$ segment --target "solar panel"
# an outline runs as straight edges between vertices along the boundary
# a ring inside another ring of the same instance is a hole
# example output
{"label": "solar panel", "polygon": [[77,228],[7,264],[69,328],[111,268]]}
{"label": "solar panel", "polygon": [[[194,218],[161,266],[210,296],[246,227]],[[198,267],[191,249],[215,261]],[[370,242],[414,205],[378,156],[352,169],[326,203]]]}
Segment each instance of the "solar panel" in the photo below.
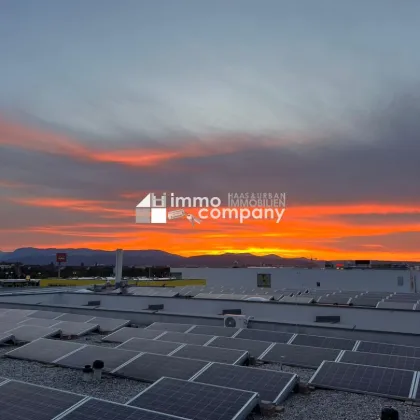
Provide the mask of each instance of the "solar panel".
{"label": "solar panel", "polygon": [[156,340],[163,341],[167,341],[181,343],[190,344],[203,345],[213,338],[209,335],[195,334],[186,333],[172,332],[164,332],[161,336],[157,337]]}
{"label": "solar panel", "polygon": [[152,324],[145,328],[147,329],[156,330],[166,331],[185,332],[193,327],[193,324],[185,324],[169,323],[165,323],[155,322]]}
{"label": "solar panel", "polygon": [[63,416],[56,419],[57,420],[97,420],[101,419],[118,420],[178,420],[182,418],[139,408],[120,404],[107,401],[90,398],[80,405],[73,409]]}
{"label": "solar panel", "polygon": [[363,341],[361,341],[357,347],[356,351],[364,352],[373,353],[394,355],[410,357],[415,357],[420,358],[420,347],[415,347],[382,343]]}
{"label": "solar panel", "polygon": [[339,294],[332,294],[330,295],[326,295],[319,298],[318,297],[317,303],[322,304],[329,304],[346,305],[348,304],[351,297],[347,295],[343,296]]}
{"label": "solar panel", "polygon": [[57,318],[62,315],[64,315],[64,314],[60,312],[46,311],[39,310],[34,312],[29,316],[32,318],[52,319],[53,319]]}
{"label": "solar panel", "polygon": [[62,321],[57,323],[54,327],[60,329],[63,336],[73,336],[77,337],[81,336],[98,329],[98,325],[96,324],[78,322],[66,321]]}
{"label": "solar panel", "polygon": [[32,360],[47,363],[51,363],[55,360],[72,352],[79,349],[85,345],[68,341],[54,340],[40,338],[25,345],[17,348],[5,354],[6,356],[19,359]]}
{"label": "solar panel", "polygon": [[334,349],[348,350],[352,350],[356,342],[355,340],[331,337],[325,337],[321,336],[311,335],[298,334],[291,342],[291,344],[298,345],[327,348]]}
{"label": "solar panel", "polygon": [[420,369],[420,358],[409,357],[403,356],[389,355],[370,353],[359,352],[345,351],[339,359],[338,361],[345,363],[351,363],[365,365],[387,367],[391,368],[408,370],[419,371]]}
{"label": "solar panel", "polygon": [[101,332],[105,332],[110,333],[115,331],[130,324],[131,320],[118,319],[102,317],[95,317],[89,321],[89,323],[98,324],[99,326],[99,331]]}
{"label": "solar panel", "polygon": [[154,339],[159,336],[164,332],[160,330],[152,330],[141,328],[136,328],[124,327],[107,336],[102,339],[103,341],[121,343],[125,342],[131,338],[135,337],[138,338]]}
{"label": "solar panel", "polygon": [[201,325],[197,325],[187,333],[200,334],[218,336],[230,337],[238,331],[240,330],[236,328],[225,327],[213,326]]}
{"label": "solar panel", "polygon": [[415,302],[410,302],[390,301],[382,301],[377,304],[377,308],[399,309],[404,310],[413,310],[414,306],[415,306]]}
{"label": "solar panel", "polygon": [[360,296],[356,298],[352,298],[350,302],[354,306],[361,306],[372,307],[376,307],[379,301],[380,301],[379,298],[370,298],[362,296]]}
{"label": "solar panel", "polygon": [[313,369],[317,369],[324,360],[335,361],[341,350],[295,345],[291,344],[291,345],[281,343],[277,343],[264,355],[262,356],[262,360],[267,362],[280,363],[290,366],[294,366]]}
{"label": "solar panel", "polygon": [[58,321],[63,321],[80,322],[82,323],[90,321],[93,317],[90,315],[77,314],[69,313],[65,313],[57,318]]}
{"label": "solar panel", "polygon": [[208,362],[197,360],[148,353],[144,353],[127,364],[111,372],[117,375],[122,376],[141,381],[153,382],[164,376],[188,380],[207,365]]}
{"label": "solar panel", "polygon": [[20,325],[32,325],[37,326],[50,327],[58,323],[58,320],[39,318],[27,318],[19,322]]}
{"label": "solar panel", "polygon": [[0,386],[0,405],[1,409],[0,416],[1,419],[30,420],[50,420],[69,408],[83,400],[85,397],[79,395],[40,386],[14,381],[9,381]]}
{"label": "solar panel", "polygon": [[281,298],[278,302],[284,303],[303,304],[309,304],[313,302],[314,302],[314,298],[310,296],[302,296],[298,295],[300,296],[285,296]]}
{"label": "solar panel", "polygon": [[139,352],[144,352],[151,353],[168,355],[184,345],[182,343],[168,342],[148,339],[138,338],[132,338],[116,347],[116,348],[136,351]]}
{"label": "solar panel", "polygon": [[298,380],[297,375],[290,373],[260,369],[241,366],[213,363],[192,380],[196,382],[229,387],[258,393],[263,401],[272,402],[275,404],[282,402],[290,394]]}
{"label": "solar panel", "polygon": [[234,338],[239,338],[255,340],[261,341],[272,342],[286,343],[292,338],[294,334],[286,332],[281,332],[264,330],[250,329],[242,329]]}
{"label": "solar panel", "polygon": [[171,378],[161,378],[161,379],[134,398],[127,403],[132,406],[137,406],[142,408],[153,409],[168,414],[187,417],[193,420],[245,420],[256,406],[258,402],[258,394],[252,392],[186,381],[179,380]]}
{"label": "solar panel", "polygon": [[22,325],[8,331],[9,334],[12,334],[17,342],[29,342],[39,338],[43,338],[52,337],[60,334],[60,327],[45,327],[29,325]]}
{"label": "solar panel", "polygon": [[62,357],[54,361],[55,364],[62,366],[79,369],[77,368],[83,369],[85,365],[91,365],[96,360],[102,360],[104,363],[104,371],[110,372],[137,356],[138,356],[138,352],[128,350],[89,345],[83,347],[67,356]]}
{"label": "solar panel", "polygon": [[410,395],[415,372],[412,371],[362,365],[324,361],[310,380],[309,384],[321,388],[333,389],[352,392],[376,395],[384,397],[399,399],[408,399]]}
{"label": "solar panel", "polygon": [[214,347],[199,346],[195,345],[186,344],[173,353],[174,356],[207,361],[212,362],[216,362],[234,364],[243,364],[249,357],[248,352],[241,350],[237,350]]}
{"label": "solar panel", "polygon": [[210,341],[207,346],[223,348],[241,350],[246,351],[252,356],[257,358],[267,350],[272,344],[271,342],[265,342],[253,340],[236,338],[224,337],[215,337],[214,340]]}

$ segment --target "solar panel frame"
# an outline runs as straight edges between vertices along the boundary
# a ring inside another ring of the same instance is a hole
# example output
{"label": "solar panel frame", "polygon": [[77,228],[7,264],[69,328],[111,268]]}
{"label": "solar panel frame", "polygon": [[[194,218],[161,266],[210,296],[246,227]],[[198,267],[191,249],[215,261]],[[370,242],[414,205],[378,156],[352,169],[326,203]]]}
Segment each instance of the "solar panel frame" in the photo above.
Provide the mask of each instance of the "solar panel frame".
{"label": "solar panel frame", "polygon": [[243,339],[239,338],[225,337],[216,336],[204,345],[207,347],[208,346],[229,349],[243,350],[248,352],[250,356],[257,358],[266,352],[273,343],[271,342],[266,342],[255,340]]}
{"label": "solar panel frame", "polygon": [[[5,353],[5,356],[12,358],[41,362],[42,363],[52,363],[58,358],[66,356],[79,349],[86,346],[85,344],[75,343],[70,341],[54,340],[40,338]],[[55,349],[56,353],[52,353]],[[56,354],[58,350],[59,355]]]}
{"label": "solar panel frame", "polygon": [[111,372],[128,363],[138,356],[139,352],[128,350],[101,346],[85,345],[85,346],[69,354],[54,360],[53,363],[62,366],[75,369],[83,369],[85,365],[91,365],[96,360],[100,360],[104,361],[104,372]]}
{"label": "solar panel frame", "polygon": [[116,375],[146,382],[153,382],[164,376],[187,380],[191,378],[201,370],[207,366],[209,362],[194,359],[190,359],[173,356],[168,356],[149,353],[139,353],[139,355],[127,363],[110,372]]}
{"label": "solar panel frame", "polygon": [[64,413],[53,419],[54,420],[86,420],[106,418],[116,420],[186,420],[190,420],[185,418],[177,417],[166,414],[131,406],[124,404],[104,400],[96,398],[88,398],[84,401],[75,407],[68,410]]}
{"label": "solar panel frame", "polygon": [[[330,389],[363,394],[374,395],[382,397],[403,400],[408,400],[412,394],[414,382],[416,376],[414,371],[381,367],[361,365],[346,363],[324,361],[307,383],[318,388]],[[372,383],[366,381],[367,371],[371,376],[375,374],[381,375],[379,386],[383,385],[389,389],[391,388],[391,382],[394,376],[384,382],[384,375],[387,373],[400,376],[396,381],[400,388],[395,392],[388,392],[377,390],[362,389],[356,386],[357,382],[364,384],[365,388]],[[338,376],[341,380],[347,376],[345,370],[353,370],[353,378],[357,378],[352,388],[350,385],[335,385],[331,383],[322,383],[322,376],[331,376],[331,372],[337,372],[342,369]],[[402,389],[402,383],[404,379],[410,382],[406,384],[405,390]]]}
{"label": "solar panel frame", "polygon": [[162,335],[165,331],[158,330],[154,330],[142,328],[123,327],[112,333],[102,338],[102,341],[107,342],[123,343],[129,339],[134,337],[139,338],[156,339]]}
{"label": "solar panel frame", "polygon": [[182,332],[186,332],[194,327],[194,325],[193,324],[189,324],[167,323],[155,322],[144,328],[146,329],[155,330],[159,330],[163,332],[165,331]]}
{"label": "solar panel frame", "polygon": [[408,346],[395,344],[375,342],[365,341],[361,340],[355,351],[367,353],[375,353],[380,354],[401,356],[410,357],[420,358],[420,347]]}
{"label": "solar panel frame", "polygon": [[167,331],[155,338],[154,340],[176,342],[185,344],[189,344],[204,345],[214,338],[214,336],[204,335],[202,334],[184,333],[169,331]]}
{"label": "solar panel frame", "polygon": [[296,336],[289,344],[313,347],[317,347],[334,349],[347,350],[352,350],[355,345],[357,340],[349,339],[334,337],[328,337],[315,335],[303,334],[297,334]]}
{"label": "solar panel frame", "polygon": [[420,358],[409,357],[405,356],[390,355],[353,351],[343,351],[339,358],[335,361],[345,363],[365,365],[383,367],[387,367],[397,369],[407,370],[420,371]]}
{"label": "solar panel frame", "polygon": [[131,350],[133,351],[158,354],[170,355],[187,344],[174,342],[146,339],[133,337],[125,342],[118,345],[114,348],[121,349]]}
{"label": "solar panel frame", "polygon": [[[291,392],[298,381],[298,377],[296,374],[287,372],[261,369],[243,366],[215,363],[211,363],[210,365],[189,380],[191,381],[204,383],[255,392],[260,396],[261,400],[278,404],[284,401]],[[276,384],[279,388],[274,389],[274,385],[270,378],[275,378]],[[271,382],[271,389],[267,391],[267,385]],[[224,375],[222,371],[229,372],[229,374]],[[252,376],[246,381],[246,375]],[[247,385],[242,384],[247,381]]]}
{"label": "solar panel frame", "polygon": [[293,333],[276,331],[264,330],[254,329],[250,328],[246,328],[238,331],[238,333],[232,338],[238,338],[254,340],[261,341],[272,342],[287,343],[294,335]]}
{"label": "solar panel frame", "polygon": [[[9,419],[24,420],[22,419],[50,420],[55,418],[86,399],[86,396],[81,395],[70,392],[14,380],[7,380],[0,384],[0,396],[1,412],[2,418]],[[2,398],[4,395],[6,399]]]}
{"label": "solar panel frame", "polygon": [[[257,405],[259,401],[258,393],[213,385],[205,384],[165,377],[162,377],[153,384],[126,403],[129,407],[138,405],[143,408],[148,408],[147,405],[155,407],[161,412],[168,414],[186,413],[187,417],[192,420],[245,420]],[[211,407],[211,411],[204,411]]]}
{"label": "solar panel frame", "polygon": [[272,363],[280,363],[285,365],[310,369],[317,369],[324,360],[335,361],[341,352],[339,349],[330,349],[326,348],[305,346],[280,343],[275,343],[266,353],[261,356],[261,360]]}
{"label": "solar panel frame", "polygon": [[218,336],[231,337],[235,334],[240,330],[239,328],[225,327],[221,326],[201,325],[195,325],[194,328],[190,329],[188,333],[208,335],[214,336]]}

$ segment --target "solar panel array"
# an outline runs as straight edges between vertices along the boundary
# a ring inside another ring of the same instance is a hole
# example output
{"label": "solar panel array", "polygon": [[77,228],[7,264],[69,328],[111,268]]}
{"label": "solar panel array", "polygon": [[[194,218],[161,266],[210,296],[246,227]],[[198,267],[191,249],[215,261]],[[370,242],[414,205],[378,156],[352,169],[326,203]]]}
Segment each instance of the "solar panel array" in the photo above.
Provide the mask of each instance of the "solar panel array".
{"label": "solar panel array", "polygon": [[283,401],[290,393],[298,381],[297,375],[290,373],[260,369],[240,366],[215,363],[211,363],[208,367],[191,380],[195,382],[221,386],[256,392],[260,395],[261,400],[277,404]]}
{"label": "solar panel array", "polygon": [[177,357],[184,357],[184,358],[201,360],[211,362],[215,361],[216,362],[234,364],[242,364],[250,357],[247,351],[214,347],[192,345],[190,344],[186,344],[175,351],[171,354]]}
{"label": "solar panel array", "polygon": [[[247,351],[251,356],[257,358],[265,352],[266,352],[269,347],[272,346],[272,342],[267,342],[252,340],[238,338],[222,337],[215,337],[209,342],[208,342],[207,346],[224,348],[229,349],[234,349]],[[193,335],[192,333],[188,335]]]}
{"label": "solar panel array", "polygon": [[23,325],[29,325],[43,327],[53,327],[61,329],[63,335],[79,336],[88,333],[97,329],[101,332],[113,332],[120,328],[129,324],[129,320],[104,317],[93,317],[90,315],[75,314],[50,311],[42,311],[9,309],[0,310],[0,330],[11,329],[19,327]]}
{"label": "solar panel array", "polygon": [[[297,289],[285,288],[281,289],[265,288],[248,288],[244,286],[233,287],[219,286],[186,286],[181,288],[141,287],[129,287],[129,293],[140,296],[175,297],[192,297],[196,299],[206,299],[242,301],[247,300],[253,297],[262,297],[269,301],[274,300],[279,303],[310,304],[315,304],[319,306],[336,305],[348,305],[375,308],[387,307],[394,309],[420,310],[420,293],[403,293],[366,291],[350,291],[319,289]],[[119,290],[115,290],[110,293],[119,293]],[[409,303],[413,303],[412,307]]]}
{"label": "solar panel array", "polygon": [[321,388],[332,389],[360,393],[371,394],[384,397],[407,400],[412,396],[412,388],[416,374],[414,371],[372,366],[335,362],[324,361],[310,380],[308,384]]}
{"label": "solar panel array", "polygon": [[162,341],[148,339],[138,338],[132,338],[117,346],[116,348],[121,349],[131,350],[139,352],[145,352],[158,354],[169,355],[185,345],[181,343]]}
{"label": "solar panel array", "polygon": [[0,396],[1,418],[5,419],[28,420],[26,419],[43,420],[51,420],[81,401],[86,397],[71,393],[25,383],[14,381],[10,381],[0,385]]}
{"label": "solar panel array", "polygon": [[295,366],[313,369],[317,369],[324,360],[334,361],[340,355],[340,350],[335,349],[321,348],[288,344],[277,343],[266,353],[260,357],[264,361],[274,363],[281,363],[290,366]]}
{"label": "solar panel array", "polygon": [[168,414],[187,417],[193,420],[219,420],[246,419],[258,403],[258,394],[252,392],[206,384],[198,383],[163,377],[129,402],[129,405],[143,408],[152,409]]}
{"label": "solar panel array", "polygon": [[190,330],[188,330],[188,333],[199,334],[209,335],[216,336],[231,337],[236,333],[240,330],[239,329],[233,328],[229,328],[221,326],[219,326],[196,325]]}
{"label": "solar panel array", "polygon": [[87,365],[92,365],[95,360],[102,360],[104,363],[104,372],[110,372],[126,363],[139,355],[139,353],[135,351],[100,346],[86,345],[79,349],[65,356],[56,359],[53,363],[61,366],[79,369],[83,369]]}
{"label": "solar panel array", "polygon": [[124,420],[182,420],[182,418],[139,408],[91,398],[89,399],[62,416],[55,420],[91,420],[95,419]]}
{"label": "solar panel array", "polygon": [[192,324],[188,324],[168,323],[155,322],[151,324],[145,329],[157,330],[166,331],[182,332],[184,333],[191,329],[193,326]]}
{"label": "solar panel array", "polygon": [[355,349],[356,351],[373,353],[394,355],[420,358],[420,347],[416,347],[399,345],[383,343],[365,341],[361,341]]}
{"label": "solar panel array", "polygon": [[163,330],[155,330],[140,328],[124,327],[102,338],[103,341],[108,342],[112,342],[121,343],[125,342],[131,338],[135,337],[139,338],[154,339],[163,334]]}
{"label": "solar panel array", "polygon": [[155,338],[156,340],[176,342],[178,343],[191,344],[202,345],[206,344],[210,340],[214,338],[214,337],[208,335],[200,334],[194,334],[175,332],[168,331]]}
{"label": "solar panel array", "polygon": [[30,360],[46,363],[52,363],[56,360],[66,355],[83,347],[84,345],[79,343],[75,343],[70,341],[52,340],[41,338],[25,345],[14,349],[5,354],[6,356],[19,359]]}
{"label": "solar panel array", "polygon": [[315,347],[319,347],[333,349],[348,350],[352,350],[356,343],[356,340],[342,339],[344,338],[326,337],[311,335],[297,334],[295,338],[290,342],[291,344],[307,346]]}
{"label": "solar panel array", "polygon": [[111,372],[117,375],[126,377],[137,380],[149,382],[153,382],[164,376],[187,380],[196,374],[209,363],[205,361],[169,356],[147,353],[140,353],[140,355],[128,363]]}
{"label": "solar panel array", "polygon": [[126,420],[192,420],[184,417],[176,417],[155,411],[88,397],[82,395],[18,381],[8,380],[0,384],[0,393],[1,419],[32,420],[84,420],[101,419]]}
{"label": "solar panel array", "polygon": [[420,358],[416,358],[412,357],[402,356],[360,352],[344,351],[338,360],[339,362],[358,364],[363,365],[387,367],[391,368],[418,371],[420,371]]}

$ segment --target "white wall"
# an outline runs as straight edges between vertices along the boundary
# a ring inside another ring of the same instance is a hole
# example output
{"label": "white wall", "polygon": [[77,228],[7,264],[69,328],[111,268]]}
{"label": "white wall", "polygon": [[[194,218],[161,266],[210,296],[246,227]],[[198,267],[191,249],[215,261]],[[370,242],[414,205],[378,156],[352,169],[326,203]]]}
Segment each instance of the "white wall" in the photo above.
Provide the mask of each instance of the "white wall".
{"label": "white wall", "polygon": [[367,309],[348,307],[338,307],[332,306],[328,307],[308,305],[298,305],[272,302],[268,303],[245,301],[236,301],[197,299],[127,296],[114,296],[95,294],[86,295],[75,293],[61,293],[52,300],[49,295],[37,295],[1,296],[0,302],[17,302],[37,304],[44,302],[48,305],[69,305],[76,307],[87,304],[89,300],[101,300],[101,308],[116,311],[120,310],[129,311],[143,311],[148,309],[148,305],[164,304],[164,312],[183,315],[196,316],[216,316],[222,314],[223,309],[241,309],[242,313],[248,316],[254,317],[256,321],[264,321],[277,323],[306,324],[314,323],[316,316],[326,316],[337,315],[341,317],[341,322],[335,326],[349,327],[362,330],[383,331],[416,334],[420,334],[419,311],[402,311],[386,309]]}
{"label": "white wall", "polygon": [[[292,288],[329,289],[363,291],[367,290],[374,291],[407,292],[412,291],[409,270],[325,270],[321,269],[267,268],[170,268],[174,272],[182,272],[184,279],[205,279],[208,286],[223,286],[234,287],[243,286],[251,289],[257,287],[257,273],[271,273],[271,281],[272,289]],[[403,277],[403,285],[399,285],[397,277]],[[319,288],[317,282],[321,283]],[[415,272],[410,272],[415,276]]]}

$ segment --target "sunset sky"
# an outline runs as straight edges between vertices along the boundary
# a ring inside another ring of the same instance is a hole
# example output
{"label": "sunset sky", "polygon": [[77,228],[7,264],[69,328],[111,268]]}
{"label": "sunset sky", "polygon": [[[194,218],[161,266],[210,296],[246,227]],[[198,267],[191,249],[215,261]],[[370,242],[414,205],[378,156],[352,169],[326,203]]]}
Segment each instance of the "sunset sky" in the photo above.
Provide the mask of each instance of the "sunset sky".
{"label": "sunset sky", "polygon": [[[159,249],[183,255],[241,252],[324,259],[366,259],[420,260],[420,13],[419,0],[202,0],[1,0],[0,21],[0,251],[10,251],[20,247]],[[167,191],[183,196],[227,197],[227,192],[287,193],[287,208],[282,221],[205,221],[194,228],[185,220],[172,221],[166,225],[135,225],[135,205],[149,192]]]}

